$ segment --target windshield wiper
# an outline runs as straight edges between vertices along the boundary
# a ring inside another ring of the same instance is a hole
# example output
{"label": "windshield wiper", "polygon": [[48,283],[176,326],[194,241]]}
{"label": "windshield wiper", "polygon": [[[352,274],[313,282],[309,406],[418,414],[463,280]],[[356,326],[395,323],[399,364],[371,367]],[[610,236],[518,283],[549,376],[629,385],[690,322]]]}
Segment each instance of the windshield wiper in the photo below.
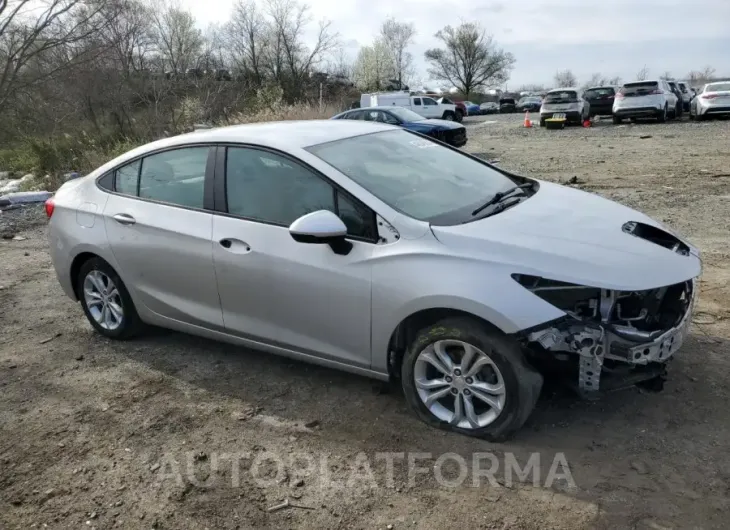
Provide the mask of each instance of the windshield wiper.
{"label": "windshield wiper", "polygon": [[482,205],[477,208],[472,212],[472,217],[478,214],[490,206],[499,203],[510,196],[513,193],[518,190],[532,188],[534,184],[530,183],[528,184],[524,184],[513,187],[501,192],[496,193],[494,196]]}

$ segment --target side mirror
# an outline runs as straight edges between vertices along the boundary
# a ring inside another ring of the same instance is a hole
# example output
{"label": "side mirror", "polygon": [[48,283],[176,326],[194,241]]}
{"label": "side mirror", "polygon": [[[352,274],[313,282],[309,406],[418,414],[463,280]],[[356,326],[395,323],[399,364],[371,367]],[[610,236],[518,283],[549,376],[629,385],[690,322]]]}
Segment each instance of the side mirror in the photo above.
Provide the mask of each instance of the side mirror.
{"label": "side mirror", "polygon": [[335,214],[327,210],[319,210],[305,215],[295,220],[289,227],[289,232],[294,240],[301,243],[318,244],[329,244],[332,249],[336,254],[345,255],[349,253],[352,248],[352,243],[346,240],[347,228],[343,221]]}

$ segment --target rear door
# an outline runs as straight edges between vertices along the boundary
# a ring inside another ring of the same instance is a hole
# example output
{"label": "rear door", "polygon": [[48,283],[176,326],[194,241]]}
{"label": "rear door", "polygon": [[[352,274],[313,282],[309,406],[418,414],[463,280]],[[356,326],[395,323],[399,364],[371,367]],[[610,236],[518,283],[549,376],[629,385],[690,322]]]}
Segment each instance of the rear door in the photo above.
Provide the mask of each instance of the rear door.
{"label": "rear door", "polygon": [[[374,213],[313,169],[283,154],[251,146],[229,146],[218,162],[216,173],[216,209],[220,211],[213,223],[214,259],[226,331],[250,340],[362,367],[370,367],[371,277],[371,259],[377,239]],[[345,221],[353,247],[348,255],[336,255],[328,245],[298,243],[289,235],[288,226],[302,215],[325,208],[336,213]]]}
{"label": "rear door", "polygon": [[215,147],[202,145],[177,148],[148,155],[117,169],[114,178],[114,188],[105,206],[104,221],[111,249],[120,269],[120,275],[138,302],[154,313],[187,323],[209,327],[222,327],[222,317],[212,258],[212,229],[213,215],[206,205],[212,206],[212,188]]}

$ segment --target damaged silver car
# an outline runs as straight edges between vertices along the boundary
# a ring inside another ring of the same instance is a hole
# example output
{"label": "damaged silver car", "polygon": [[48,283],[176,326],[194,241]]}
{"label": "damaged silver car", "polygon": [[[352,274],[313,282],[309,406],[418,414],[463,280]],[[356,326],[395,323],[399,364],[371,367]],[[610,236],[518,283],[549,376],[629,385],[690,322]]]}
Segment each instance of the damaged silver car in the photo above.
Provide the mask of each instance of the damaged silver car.
{"label": "damaged silver car", "polygon": [[701,268],[698,250],[659,223],[638,212],[598,196],[548,182],[515,175],[430,138],[384,124],[342,120],[258,124],[206,130],[161,140],[124,154],[89,175],[64,184],[47,205],[51,256],[62,288],[79,304],[95,331],[111,339],[130,339],[152,324],[400,384],[411,410],[429,425],[499,441],[520,428],[532,412],[544,382],[559,366],[583,395],[596,398],[602,391],[639,383],[660,386],[666,368],[687,334]]}

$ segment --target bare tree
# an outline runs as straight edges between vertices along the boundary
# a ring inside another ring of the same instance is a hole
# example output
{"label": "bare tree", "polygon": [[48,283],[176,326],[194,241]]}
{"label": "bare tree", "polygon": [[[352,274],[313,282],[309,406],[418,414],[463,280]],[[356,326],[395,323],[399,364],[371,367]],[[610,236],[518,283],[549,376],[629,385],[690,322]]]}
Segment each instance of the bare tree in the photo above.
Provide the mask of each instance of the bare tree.
{"label": "bare tree", "polygon": [[339,44],[339,35],[333,31],[330,21],[320,20],[314,39],[314,45],[309,49],[305,43],[305,33],[309,24],[312,20],[309,11],[309,7],[294,0],[268,0],[267,9],[271,19],[269,52],[270,68],[275,77],[292,97],[297,98],[302,95],[302,83],[323,60],[327,54],[335,50]]}
{"label": "bare tree", "polygon": [[613,77],[612,77],[607,80],[607,84],[614,86],[620,86],[622,83],[622,78],[619,76],[615,76]]}
{"label": "bare tree", "polygon": [[382,39],[376,39],[372,46],[365,46],[360,49],[358,56],[353,67],[353,75],[356,86],[364,91],[376,91],[384,89],[390,80],[394,78],[396,74],[394,65],[392,61],[392,57],[385,43]]}
{"label": "bare tree", "polygon": [[[106,3],[101,0],[90,6],[79,0],[5,0],[0,4],[2,17],[0,21],[0,113],[5,109],[9,99],[19,90],[27,88],[55,74],[60,70],[59,65],[48,62],[49,57],[59,58],[58,50],[72,47],[105,28],[109,21],[98,16]],[[88,58],[90,54],[84,55],[65,53],[64,67],[70,59],[81,61]]]}
{"label": "bare tree", "polygon": [[644,81],[648,78],[649,74],[649,70],[647,66],[646,65],[641,69],[640,69],[636,76],[636,81]]}
{"label": "bare tree", "polygon": [[602,86],[610,84],[609,79],[599,73],[594,73],[584,85],[584,88],[588,88],[593,87]]}
{"label": "bare tree", "polygon": [[492,37],[486,35],[485,31],[476,23],[464,23],[457,27],[447,26],[436,33],[435,37],[441,41],[444,47],[429,49],[424,55],[430,66],[428,71],[432,78],[450,83],[457,88],[468,98],[472,92],[478,88],[501,85],[507,80],[515,62],[513,55],[497,47]]}
{"label": "bare tree", "polygon": [[413,74],[413,57],[406,49],[412,44],[416,33],[414,23],[397,22],[392,16],[386,20],[381,26],[380,31],[380,37],[390,58],[391,63],[394,71],[394,79],[397,80],[399,86],[402,88]]}
{"label": "bare tree", "polygon": [[665,71],[660,77],[660,79],[668,81],[673,79],[673,77],[670,71]]}
{"label": "bare tree", "polygon": [[183,9],[175,2],[167,3],[163,2],[153,10],[153,18],[156,42],[165,64],[173,74],[182,73],[194,66],[202,51],[203,39],[201,32],[196,26],[195,21],[191,13]]}
{"label": "bare tree", "polygon": [[577,85],[577,79],[571,70],[567,69],[565,70],[556,72],[554,76],[554,82],[556,87],[573,87]]}
{"label": "bare tree", "polygon": [[266,58],[268,42],[270,31],[268,23],[254,1],[239,0],[234,6],[230,20],[225,27],[225,38],[232,65],[241,76],[255,87],[260,87],[264,78],[264,62]]}

